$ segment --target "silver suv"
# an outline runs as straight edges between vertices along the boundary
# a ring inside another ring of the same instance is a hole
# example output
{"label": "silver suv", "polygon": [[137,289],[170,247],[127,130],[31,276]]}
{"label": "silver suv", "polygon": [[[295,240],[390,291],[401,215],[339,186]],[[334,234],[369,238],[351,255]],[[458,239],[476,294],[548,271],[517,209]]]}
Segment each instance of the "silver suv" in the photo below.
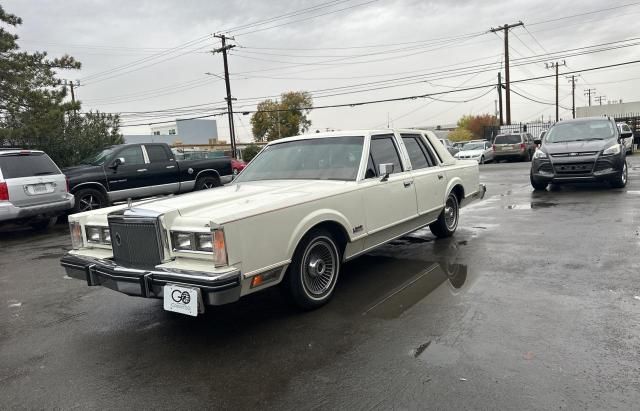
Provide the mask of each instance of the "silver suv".
{"label": "silver suv", "polygon": [[68,192],[66,177],[52,160],[44,152],[35,150],[5,149],[0,149],[0,225],[7,223],[29,224],[36,229],[44,229],[55,223],[58,216],[74,206],[74,196]]}
{"label": "silver suv", "polygon": [[536,149],[533,137],[528,133],[512,133],[510,134],[500,134],[495,137],[493,144],[493,148],[495,156],[495,161],[516,159],[522,161],[530,161]]}

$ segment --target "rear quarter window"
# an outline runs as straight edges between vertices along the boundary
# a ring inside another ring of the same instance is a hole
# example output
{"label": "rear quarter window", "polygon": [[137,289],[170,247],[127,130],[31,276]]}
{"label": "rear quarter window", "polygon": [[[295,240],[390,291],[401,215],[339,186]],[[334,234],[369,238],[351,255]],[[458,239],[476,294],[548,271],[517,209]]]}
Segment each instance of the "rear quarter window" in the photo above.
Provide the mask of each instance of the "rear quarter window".
{"label": "rear quarter window", "polygon": [[61,172],[52,160],[45,154],[30,154],[28,155],[4,155],[0,156],[0,169],[4,178],[6,179],[28,177],[61,174]]}

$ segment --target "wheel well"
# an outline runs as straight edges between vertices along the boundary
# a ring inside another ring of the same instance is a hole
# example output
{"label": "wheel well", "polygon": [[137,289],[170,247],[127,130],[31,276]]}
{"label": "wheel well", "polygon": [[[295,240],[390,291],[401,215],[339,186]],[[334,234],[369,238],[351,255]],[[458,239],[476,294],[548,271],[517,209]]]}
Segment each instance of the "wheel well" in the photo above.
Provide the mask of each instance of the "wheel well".
{"label": "wheel well", "polygon": [[74,187],[71,191],[72,195],[83,189],[94,189],[100,192],[107,197],[107,192],[105,188],[101,184],[95,183],[87,183],[89,184],[84,184]]}
{"label": "wheel well", "polygon": [[344,255],[345,247],[349,241],[349,237],[347,232],[345,228],[339,223],[334,221],[325,221],[315,225],[309,231],[314,229],[319,228],[325,229],[330,232],[338,243],[340,248],[340,252]]}
{"label": "wheel well", "polygon": [[195,182],[196,181],[202,177],[213,177],[218,179],[219,180],[220,180],[220,176],[218,172],[215,170],[201,170],[196,176]]}
{"label": "wheel well", "polygon": [[462,202],[464,199],[464,188],[462,187],[463,186],[459,184],[454,186],[451,192],[453,192],[456,196],[458,200],[458,203],[462,203]]}

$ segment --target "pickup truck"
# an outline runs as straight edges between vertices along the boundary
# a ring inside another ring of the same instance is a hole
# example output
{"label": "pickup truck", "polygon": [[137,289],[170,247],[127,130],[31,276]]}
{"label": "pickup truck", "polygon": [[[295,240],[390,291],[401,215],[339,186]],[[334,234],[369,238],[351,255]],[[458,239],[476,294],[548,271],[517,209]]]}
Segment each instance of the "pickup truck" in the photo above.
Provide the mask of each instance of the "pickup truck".
{"label": "pickup truck", "polygon": [[85,160],[78,166],[63,169],[63,173],[67,176],[69,183],[69,190],[75,197],[74,213],[106,207],[114,202],[160,195],[175,194],[215,187],[228,183],[233,177],[231,158],[224,157],[196,160],[176,160],[175,156],[167,144],[157,143],[113,145]]}
{"label": "pickup truck", "polygon": [[478,163],[474,160],[455,160],[432,132],[413,130],[356,130],[285,138],[269,143],[247,166],[230,185],[206,191],[75,214],[69,217],[72,250],[60,260],[69,277],[85,280],[89,286],[103,286],[129,295],[164,299],[164,310],[196,316],[208,306],[230,303],[242,297],[280,284],[301,309],[312,309],[327,303],[333,294],[342,264],[394,239],[428,225],[435,237],[451,237],[457,229],[460,207],[484,196],[485,187],[479,183]]}

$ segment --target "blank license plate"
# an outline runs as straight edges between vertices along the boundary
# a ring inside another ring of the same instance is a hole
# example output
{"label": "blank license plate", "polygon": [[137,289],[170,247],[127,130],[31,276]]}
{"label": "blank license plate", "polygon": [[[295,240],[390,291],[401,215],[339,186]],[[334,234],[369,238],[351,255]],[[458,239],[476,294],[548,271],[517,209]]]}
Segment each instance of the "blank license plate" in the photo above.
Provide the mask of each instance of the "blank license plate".
{"label": "blank license plate", "polygon": [[164,308],[165,310],[192,316],[196,316],[200,313],[204,313],[204,308],[202,304],[202,299],[200,289],[167,284],[164,288]]}

